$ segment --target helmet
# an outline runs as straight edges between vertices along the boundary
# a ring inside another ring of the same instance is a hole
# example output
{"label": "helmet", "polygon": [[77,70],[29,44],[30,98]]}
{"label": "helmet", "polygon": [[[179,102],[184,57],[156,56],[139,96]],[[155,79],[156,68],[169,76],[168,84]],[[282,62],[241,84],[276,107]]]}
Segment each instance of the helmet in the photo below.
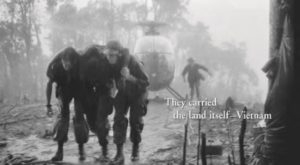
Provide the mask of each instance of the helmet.
{"label": "helmet", "polygon": [[189,57],[187,61],[190,62],[194,62],[194,60],[191,56],[190,59]]}
{"label": "helmet", "polygon": [[117,50],[119,51],[123,49],[123,48],[119,41],[113,40],[108,42],[107,42],[106,46],[108,49]]}

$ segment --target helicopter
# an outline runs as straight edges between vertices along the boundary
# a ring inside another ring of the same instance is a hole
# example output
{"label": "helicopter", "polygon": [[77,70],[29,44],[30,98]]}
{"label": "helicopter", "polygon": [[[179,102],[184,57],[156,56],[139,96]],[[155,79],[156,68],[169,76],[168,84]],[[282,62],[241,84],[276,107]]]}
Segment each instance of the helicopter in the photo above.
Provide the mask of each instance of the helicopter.
{"label": "helicopter", "polygon": [[137,40],[133,51],[134,55],[140,59],[144,65],[144,68],[149,77],[150,87],[149,85],[149,90],[154,92],[166,89],[173,95],[174,95],[178,98],[182,99],[179,93],[174,90],[170,85],[174,78],[175,68],[175,63],[174,48],[170,40],[164,36],[159,33],[157,29],[167,25],[164,23],[152,21],[145,21],[138,24],[143,27],[144,27],[145,31],[143,36]]}

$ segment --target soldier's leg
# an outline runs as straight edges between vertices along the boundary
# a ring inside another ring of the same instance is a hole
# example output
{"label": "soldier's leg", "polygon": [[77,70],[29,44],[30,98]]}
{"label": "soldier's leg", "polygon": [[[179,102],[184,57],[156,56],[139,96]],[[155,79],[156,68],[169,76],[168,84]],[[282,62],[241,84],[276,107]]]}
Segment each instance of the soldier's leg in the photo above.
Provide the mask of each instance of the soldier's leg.
{"label": "soldier's leg", "polygon": [[99,97],[97,110],[96,127],[96,133],[98,137],[99,143],[101,145],[102,149],[102,155],[101,160],[105,160],[104,161],[108,160],[107,154],[108,154],[107,148],[108,142],[107,138],[109,131],[110,127],[108,119],[108,115],[112,114],[113,106],[112,98],[111,98],[107,95],[103,95]]}
{"label": "soldier's leg", "polygon": [[195,88],[198,101],[200,98],[200,90],[199,92],[200,84],[200,80],[199,80],[195,82]]}
{"label": "soldier's leg", "polygon": [[189,81],[190,91],[190,99],[192,100],[194,96],[194,91],[195,83],[193,81]]}
{"label": "soldier's leg", "polygon": [[133,100],[133,101],[130,107],[130,126],[131,130],[130,134],[130,138],[133,144],[131,161],[135,161],[139,159],[139,144],[141,141],[141,134],[143,130],[144,124],[143,120],[143,116],[145,116],[147,112],[147,107],[148,101],[147,97],[148,95],[147,93],[143,93],[137,100]]}
{"label": "soldier's leg", "polygon": [[73,117],[73,121],[74,129],[75,139],[78,144],[79,150],[79,160],[83,161],[84,159],[85,161],[84,143],[86,143],[88,141],[89,133],[89,128],[87,123],[84,117],[84,111],[82,101],[82,99],[75,97],[74,101],[75,107],[75,116]]}
{"label": "soldier's leg", "polygon": [[123,144],[125,143],[126,139],[126,135],[128,123],[128,118],[127,120],[126,116],[128,109],[129,106],[127,101],[127,97],[123,95],[123,94],[119,92],[116,97],[114,102],[115,110],[114,122],[113,126],[114,138],[114,143],[116,144],[117,148],[117,152],[113,162],[115,164],[122,164],[124,163]]}
{"label": "soldier's leg", "polygon": [[57,141],[58,147],[57,151],[55,155],[52,159],[54,161],[59,161],[63,160],[63,145],[68,139],[69,119],[70,112],[69,107],[69,105],[72,99],[72,95],[70,90],[66,87],[57,87],[57,96],[59,103],[60,113],[57,118],[57,120],[55,124],[53,132],[54,132],[54,140]]}

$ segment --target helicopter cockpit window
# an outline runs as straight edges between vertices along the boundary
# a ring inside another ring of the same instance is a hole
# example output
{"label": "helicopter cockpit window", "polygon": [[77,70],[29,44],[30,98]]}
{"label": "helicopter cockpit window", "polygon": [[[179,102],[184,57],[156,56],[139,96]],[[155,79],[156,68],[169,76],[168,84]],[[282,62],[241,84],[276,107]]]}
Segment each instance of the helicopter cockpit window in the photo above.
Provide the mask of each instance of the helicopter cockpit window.
{"label": "helicopter cockpit window", "polygon": [[145,36],[138,40],[135,48],[134,53],[138,55],[138,54],[142,54],[146,53],[155,52],[162,54],[173,54],[173,49],[171,43],[165,37],[159,36]]}

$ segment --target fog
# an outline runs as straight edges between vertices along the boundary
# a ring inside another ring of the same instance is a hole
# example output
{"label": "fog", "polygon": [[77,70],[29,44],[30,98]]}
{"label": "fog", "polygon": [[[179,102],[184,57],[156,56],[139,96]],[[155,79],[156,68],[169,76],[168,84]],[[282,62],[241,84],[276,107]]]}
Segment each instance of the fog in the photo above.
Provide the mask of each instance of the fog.
{"label": "fog", "polygon": [[259,78],[258,89],[262,91],[262,98],[264,99],[267,92],[267,80],[264,73],[261,70],[262,66],[267,62],[269,51],[269,1],[253,0],[226,0],[222,1],[216,0],[191,0],[189,6],[190,12],[192,16],[191,20],[199,20],[208,26],[209,26],[209,31],[215,44],[222,46],[222,43],[227,41],[234,42],[244,42],[247,48],[246,61],[255,72]]}
{"label": "fog", "polygon": [[166,28],[161,29],[161,34],[169,38],[175,47],[175,77],[171,85],[182,94],[188,93],[188,86],[182,82],[181,73],[186,61],[190,57],[209,68],[213,73],[212,77],[205,75],[206,79],[201,86],[202,95],[210,97],[217,97],[221,100],[231,96],[242,102],[263,102],[266,94],[267,88],[266,78],[260,69],[266,61],[268,56],[268,3],[257,0],[251,2],[244,0],[217,0],[135,0],[120,1],[104,0],[100,1],[92,0],[88,1],[78,0],[28,1],[24,0],[18,1],[5,0],[0,2],[1,11],[0,24],[0,101],[5,102],[11,102],[27,100],[31,102],[43,101],[45,97],[46,73],[46,68],[48,64],[58,51],[68,46],[72,46],[79,50],[84,48],[91,44],[102,44],[111,39],[118,39],[126,47],[133,51],[135,43],[142,35],[141,29],[135,24],[148,19],[152,19],[169,24]]}

